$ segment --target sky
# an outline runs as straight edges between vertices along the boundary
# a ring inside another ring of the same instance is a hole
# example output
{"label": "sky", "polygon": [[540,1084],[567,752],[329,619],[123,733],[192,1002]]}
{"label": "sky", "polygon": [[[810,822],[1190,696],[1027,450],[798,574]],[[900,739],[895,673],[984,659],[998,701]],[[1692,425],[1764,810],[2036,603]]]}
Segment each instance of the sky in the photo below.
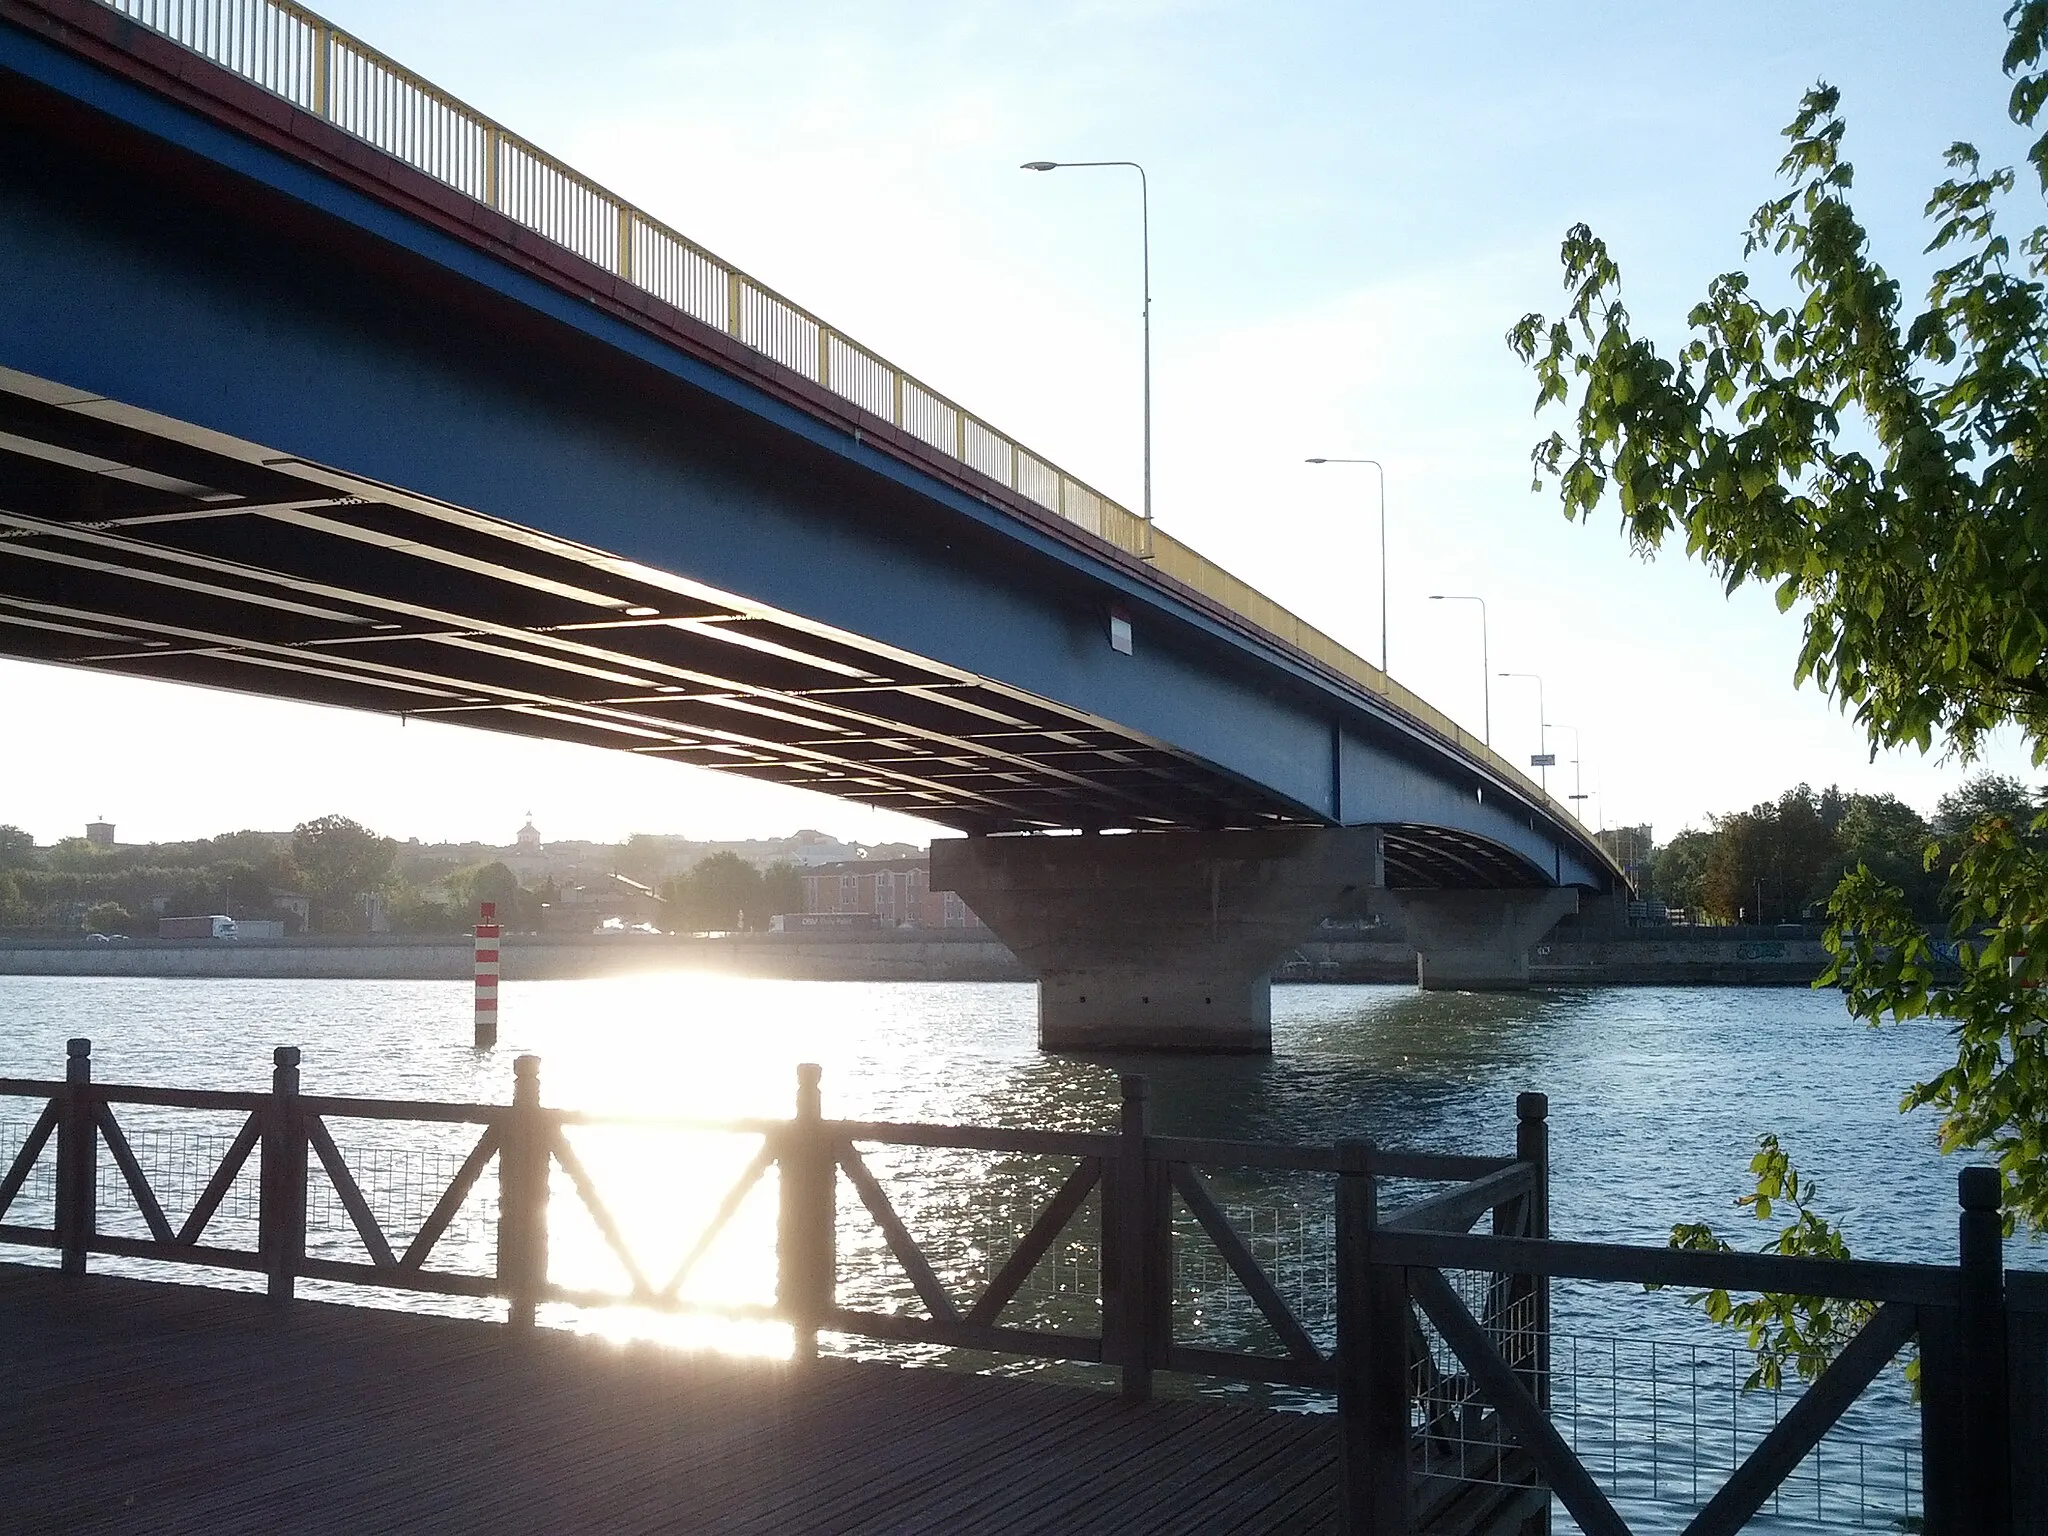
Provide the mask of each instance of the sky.
{"label": "sky", "polygon": [[[1651,823],[1659,839],[1802,782],[1895,794],[1926,811],[1970,769],[1913,753],[1877,757],[1829,699],[1791,683],[1800,627],[1759,590],[1734,594],[1676,551],[1645,563],[1607,520],[1571,525],[1530,483],[1534,383],[1501,338],[1523,312],[1559,308],[1559,237],[1582,219],[1610,242],[1637,326],[1668,344],[1713,275],[1740,265],[1746,218],[1778,185],[1779,131],[1816,78],[1842,88],[1859,213],[1911,299],[1927,274],[1921,208],[1952,140],[1972,139],[1994,164],[2020,161],[2025,141],[2004,119],[2002,0],[1901,3],[1732,0],[1712,6],[1181,0],[704,4],[691,0],[327,0],[329,18],[716,251],[1130,507],[1141,497],[1140,267],[1136,180],[1121,170],[1018,171],[1024,159],[1134,159],[1146,165],[1151,195],[1155,504],[1158,523],[1372,660],[1382,628],[1373,472],[1304,459],[1369,455],[1385,463],[1389,660],[1396,677],[1520,761],[1539,748],[1536,687],[1501,670],[1542,677],[1555,791],[1571,789],[1574,726],[1589,823]],[[394,836],[505,841],[529,811],[547,837],[617,839],[636,829],[716,838],[778,835],[808,825],[861,841],[927,837],[935,829],[889,813],[620,754],[2,662],[0,700],[34,751],[9,753],[0,814],[48,841],[105,815],[127,840],[186,837],[342,812]],[[2037,778],[2012,737],[1993,741],[1980,766]],[[1483,596],[1491,667],[1482,667],[1477,605],[1430,602],[1433,592]]]}

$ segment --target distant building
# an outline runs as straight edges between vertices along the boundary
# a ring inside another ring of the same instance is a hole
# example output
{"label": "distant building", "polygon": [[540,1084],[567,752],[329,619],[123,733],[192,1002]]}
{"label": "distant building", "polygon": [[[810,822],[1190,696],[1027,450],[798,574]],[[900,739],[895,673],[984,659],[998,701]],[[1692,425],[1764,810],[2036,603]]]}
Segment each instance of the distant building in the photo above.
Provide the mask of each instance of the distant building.
{"label": "distant building", "polygon": [[1654,900],[1652,859],[1653,843],[1651,825],[1602,829],[1595,833],[1595,840],[1624,870],[1637,898],[1627,904],[1627,921],[1632,925],[1660,926],[1674,920],[1663,904]]}
{"label": "distant building", "polygon": [[101,820],[97,820],[86,823],[85,834],[87,842],[94,847],[111,848],[115,845],[115,837],[116,829],[113,823]]}
{"label": "distant building", "polygon": [[978,928],[984,925],[955,893],[930,890],[928,859],[914,859],[842,861],[805,870],[801,876],[805,915],[839,914],[872,916],[880,927]]}
{"label": "distant building", "polygon": [[1602,829],[1594,834],[1596,842],[1633,877],[1649,870],[1653,843],[1651,825]]}
{"label": "distant building", "polygon": [[630,927],[644,923],[666,931],[671,921],[667,902],[649,886],[614,872],[592,880],[561,887],[558,900],[543,905],[543,927],[549,931],[589,933],[601,929],[609,921]]}
{"label": "distant building", "polygon": [[533,823],[531,811],[525,823],[516,834],[516,847],[523,853],[539,853],[542,846],[541,834]]}

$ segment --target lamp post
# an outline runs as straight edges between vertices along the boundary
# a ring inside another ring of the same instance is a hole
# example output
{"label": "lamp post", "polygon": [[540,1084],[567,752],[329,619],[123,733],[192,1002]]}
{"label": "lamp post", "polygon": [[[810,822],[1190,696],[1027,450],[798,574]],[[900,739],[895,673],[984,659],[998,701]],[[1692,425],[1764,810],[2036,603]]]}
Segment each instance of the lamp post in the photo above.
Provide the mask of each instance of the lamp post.
{"label": "lamp post", "polygon": [[1388,672],[1387,561],[1386,548],[1385,475],[1384,466],[1374,458],[1335,458],[1315,457],[1307,459],[1307,463],[1318,465],[1331,464],[1369,465],[1377,472],[1380,550],[1380,600],[1382,624],[1382,640],[1380,669],[1384,675]]}
{"label": "lamp post", "polygon": [[[1504,678],[1517,678],[1535,681],[1537,687],[1539,706],[1539,758],[1548,758],[1547,741],[1547,723],[1543,694],[1543,681],[1539,674],[1504,671],[1498,675]],[[1547,763],[1539,761],[1539,782],[1547,798]]]}
{"label": "lamp post", "polygon": [[1490,748],[1490,664],[1488,657],[1487,613],[1484,599],[1475,595],[1459,594],[1431,594],[1430,601],[1472,601],[1479,605],[1481,616],[1482,642],[1483,725],[1483,738]]}
{"label": "lamp post", "polygon": [[1574,813],[1583,824],[1582,804],[1589,797],[1582,791],[1580,734],[1577,727],[1561,723],[1553,723],[1554,728],[1571,731],[1574,739],[1573,757],[1572,761],[1574,769],[1574,791],[1568,798],[1573,804]]}
{"label": "lamp post", "polygon": [[1153,525],[1151,399],[1149,249],[1149,190],[1145,170],[1136,162],[1127,160],[1079,162],[1038,161],[1024,162],[1019,168],[1039,172],[1047,172],[1062,168],[1128,167],[1138,172],[1141,189],[1141,245],[1143,300],[1143,495],[1144,547],[1141,557],[1149,561],[1153,558],[1152,535]]}

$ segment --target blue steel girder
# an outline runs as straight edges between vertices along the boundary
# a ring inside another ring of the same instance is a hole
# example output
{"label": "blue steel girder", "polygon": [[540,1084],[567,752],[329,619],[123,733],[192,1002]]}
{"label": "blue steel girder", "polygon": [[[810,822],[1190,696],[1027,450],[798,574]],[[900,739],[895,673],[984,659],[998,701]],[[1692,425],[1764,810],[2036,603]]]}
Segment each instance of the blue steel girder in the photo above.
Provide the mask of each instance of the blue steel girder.
{"label": "blue steel girder", "polygon": [[[1288,820],[1387,825],[1389,875],[1405,883],[1613,885],[1613,867],[1587,837],[1413,719],[1079,530],[1022,514],[964,474],[942,472],[858,420],[812,410],[765,362],[736,359],[563,281],[547,262],[351,176],[303,144],[30,24],[63,6],[0,0],[0,361],[12,374],[13,427],[0,420],[0,601],[16,608],[0,644],[15,654],[373,707],[437,710],[481,725],[633,747],[889,805],[974,831],[1057,825],[1254,825]],[[225,100],[248,88],[193,60],[189,74]],[[343,612],[363,633],[328,632],[291,605]],[[1108,644],[1110,607],[1132,615],[1132,654]],[[118,618],[127,648],[64,634]],[[164,593],[207,623],[165,628]]]}

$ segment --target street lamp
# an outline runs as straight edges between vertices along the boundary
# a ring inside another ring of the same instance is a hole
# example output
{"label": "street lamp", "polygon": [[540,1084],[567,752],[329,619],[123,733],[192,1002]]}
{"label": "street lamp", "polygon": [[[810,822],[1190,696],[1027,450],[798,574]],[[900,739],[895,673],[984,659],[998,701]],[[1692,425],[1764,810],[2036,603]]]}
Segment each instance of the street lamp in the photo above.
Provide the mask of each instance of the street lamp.
{"label": "street lamp", "polygon": [[1374,458],[1332,458],[1316,457],[1307,459],[1307,463],[1318,465],[1331,464],[1369,465],[1377,471],[1380,548],[1380,588],[1382,631],[1382,641],[1380,669],[1384,675],[1388,672],[1387,621],[1387,568],[1386,545],[1385,478],[1384,466]]}
{"label": "street lamp", "polygon": [[1480,605],[1482,636],[1482,665],[1484,740],[1490,748],[1490,663],[1488,659],[1487,614],[1484,599],[1475,595],[1457,594],[1431,594],[1430,601],[1471,601]]}
{"label": "street lamp", "polygon": [[1588,795],[1582,791],[1581,774],[1581,756],[1580,735],[1577,727],[1561,723],[1553,723],[1554,728],[1571,731],[1574,739],[1573,757],[1572,761],[1574,768],[1574,792],[1567,798],[1573,802],[1574,813],[1583,824],[1582,806]]}
{"label": "street lamp", "polygon": [[1519,678],[1536,682],[1539,704],[1539,751],[1535,765],[1539,767],[1539,782],[1547,798],[1547,771],[1549,754],[1547,747],[1547,719],[1545,713],[1542,678],[1537,673],[1503,672],[1498,674],[1504,678]]}
{"label": "street lamp", "polygon": [[1019,168],[1039,172],[1047,172],[1062,168],[1128,167],[1138,172],[1141,188],[1141,242],[1143,297],[1143,518],[1145,526],[1143,559],[1152,560],[1152,456],[1151,401],[1149,249],[1149,191],[1145,170],[1135,161],[1061,162],[1038,160],[1024,163]]}

